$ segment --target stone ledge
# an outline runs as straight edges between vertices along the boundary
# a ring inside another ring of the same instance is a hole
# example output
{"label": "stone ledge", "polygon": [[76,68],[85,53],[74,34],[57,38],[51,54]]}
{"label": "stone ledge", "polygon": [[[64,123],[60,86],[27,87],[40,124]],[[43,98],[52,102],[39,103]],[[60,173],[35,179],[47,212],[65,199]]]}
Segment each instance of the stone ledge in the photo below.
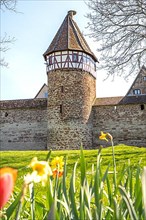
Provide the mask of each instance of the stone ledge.
{"label": "stone ledge", "polygon": [[41,98],[39,99],[29,99],[13,100],[8,100],[0,101],[0,107],[1,111],[3,109],[15,109],[24,108],[22,109],[27,108],[47,108],[47,99],[43,98],[43,99]]}

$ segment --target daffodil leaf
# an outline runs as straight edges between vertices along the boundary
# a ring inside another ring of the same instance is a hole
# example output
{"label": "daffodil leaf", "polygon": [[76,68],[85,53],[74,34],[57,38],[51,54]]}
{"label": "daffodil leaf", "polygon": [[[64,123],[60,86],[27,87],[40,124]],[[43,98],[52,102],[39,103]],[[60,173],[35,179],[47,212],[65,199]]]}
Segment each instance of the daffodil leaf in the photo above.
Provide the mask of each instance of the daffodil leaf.
{"label": "daffodil leaf", "polygon": [[79,219],[78,216],[77,207],[75,197],[75,175],[77,163],[77,161],[74,166],[73,172],[70,180],[70,186],[69,193],[72,210],[73,218],[74,219],[78,220]]}
{"label": "daffodil leaf", "polygon": [[18,204],[20,200],[22,193],[23,192],[20,192],[15,199],[7,209],[6,212],[7,219],[9,219],[13,213],[15,211]]}
{"label": "daffodil leaf", "polygon": [[50,150],[47,155],[46,160],[47,162],[50,158],[52,150]]}
{"label": "daffodil leaf", "polygon": [[52,204],[51,208],[49,212],[47,220],[59,220],[59,219],[56,209],[56,203],[55,200]]}
{"label": "daffodil leaf", "polygon": [[133,203],[131,199],[127,193],[124,187],[120,186],[119,185],[119,189],[124,201],[125,201],[125,203],[127,207],[131,220],[138,220],[138,219],[135,209],[133,205]]}
{"label": "daffodil leaf", "polygon": [[33,183],[29,185],[30,198],[31,210],[31,214],[32,220],[35,220],[35,202],[34,191],[34,187]]}
{"label": "daffodil leaf", "polygon": [[81,184],[83,187],[84,182],[86,178],[86,164],[83,151],[83,147],[81,145],[80,156],[80,161],[81,175]]}

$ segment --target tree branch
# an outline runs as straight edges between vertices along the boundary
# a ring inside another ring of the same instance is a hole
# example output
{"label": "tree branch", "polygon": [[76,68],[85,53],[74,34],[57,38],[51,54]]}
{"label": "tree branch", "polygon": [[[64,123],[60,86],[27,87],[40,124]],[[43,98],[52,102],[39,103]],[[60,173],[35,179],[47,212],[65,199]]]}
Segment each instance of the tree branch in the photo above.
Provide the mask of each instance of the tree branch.
{"label": "tree branch", "polygon": [[124,74],[128,75],[138,68],[145,64],[146,56],[146,50],[145,52],[146,44],[146,0],[131,0],[127,1],[115,0],[90,0],[87,4],[89,7],[90,12],[86,16],[88,19],[88,27],[90,31],[89,36],[94,38],[98,46],[97,50],[101,52],[101,57],[99,67],[107,70],[109,74]]}

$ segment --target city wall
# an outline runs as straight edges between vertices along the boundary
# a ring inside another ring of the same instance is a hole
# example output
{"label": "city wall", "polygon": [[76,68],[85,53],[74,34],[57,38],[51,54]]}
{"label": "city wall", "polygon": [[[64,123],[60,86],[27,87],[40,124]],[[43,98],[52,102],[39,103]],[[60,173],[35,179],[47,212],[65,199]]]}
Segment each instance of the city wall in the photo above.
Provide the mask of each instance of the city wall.
{"label": "city wall", "polygon": [[0,104],[0,110],[1,108],[0,115],[0,149],[3,150],[42,150],[46,149],[47,145],[47,99],[27,99],[25,100],[21,100],[1,101]]}
{"label": "city wall", "polygon": [[97,106],[93,107],[93,143],[94,141],[93,146],[95,148],[101,144],[102,145],[111,145],[105,141],[104,142],[99,140],[98,138],[100,134],[100,131],[107,132],[111,134],[113,136],[114,140],[114,144],[125,144],[133,146],[146,147],[146,104],[126,104],[128,105],[106,106]]}
{"label": "city wall", "polygon": [[[47,137],[48,118],[47,109],[47,99],[29,99],[25,100],[21,100],[1,101],[0,104],[1,113],[0,118],[0,150],[43,150],[47,149],[47,138],[49,141],[49,137]],[[92,137],[89,137],[89,139],[92,143],[93,148],[97,148],[101,145],[109,147],[110,143],[105,141],[104,142],[99,140],[99,136],[101,131],[108,132],[113,136],[114,140],[114,144],[125,144],[133,146],[146,147],[146,104],[128,104],[126,105],[121,105],[113,106],[115,105],[103,106],[93,106],[91,115],[90,120],[90,125],[92,125]],[[68,128],[64,127],[64,132],[58,133],[58,138],[63,135],[65,139],[68,144],[68,148],[76,149],[77,139],[75,132],[82,132],[77,129],[82,129],[82,123],[74,131],[72,123],[68,121],[67,125]],[[54,132],[58,131],[54,128]],[[71,141],[70,137],[69,132],[71,135]],[[51,148],[54,146],[48,146]],[[86,145],[85,148],[89,148]]]}

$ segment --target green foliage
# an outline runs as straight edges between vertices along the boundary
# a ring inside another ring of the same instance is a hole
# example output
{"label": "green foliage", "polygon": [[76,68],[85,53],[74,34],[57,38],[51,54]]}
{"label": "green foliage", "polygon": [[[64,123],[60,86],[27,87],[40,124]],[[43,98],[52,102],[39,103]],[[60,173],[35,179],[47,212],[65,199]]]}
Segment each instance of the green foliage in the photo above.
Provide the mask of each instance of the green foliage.
{"label": "green foliage", "polygon": [[[5,214],[10,220],[19,219],[37,220],[38,219],[46,220],[50,219],[55,220],[83,220],[87,219],[92,220],[100,220],[104,219],[113,220],[127,220],[131,219],[136,220],[145,220],[145,212],[143,202],[142,184],[141,180],[142,170],[145,163],[146,149],[142,148],[130,147],[123,145],[118,145],[113,151],[112,147],[104,149],[100,148],[99,150],[83,150],[81,146],[81,151],[73,151],[39,152],[2,152],[3,156],[1,162],[2,166],[10,166],[19,169],[19,176],[13,199],[12,200],[10,205],[3,210]],[[44,188],[39,184],[31,184],[29,187],[29,193],[25,194],[23,201],[20,199],[23,191],[17,190],[17,187],[21,188],[23,178],[19,179],[22,175],[24,176],[29,170],[27,167],[31,160],[35,155],[41,160],[50,160],[56,156],[64,156],[64,171],[63,176],[54,178],[50,177],[47,184]]]}

